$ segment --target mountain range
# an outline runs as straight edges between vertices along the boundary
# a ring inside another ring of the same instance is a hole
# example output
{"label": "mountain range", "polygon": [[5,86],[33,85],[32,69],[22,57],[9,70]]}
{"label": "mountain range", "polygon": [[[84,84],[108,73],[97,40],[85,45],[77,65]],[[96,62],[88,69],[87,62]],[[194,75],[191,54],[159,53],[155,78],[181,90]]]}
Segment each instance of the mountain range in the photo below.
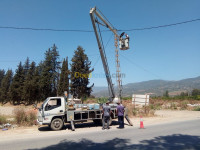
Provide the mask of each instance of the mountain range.
{"label": "mountain range", "polygon": [[[132,95],[133,94],[147,94],[147,93],[152,95],[161,96],[168,90],[169,94],[169,95],[173,96],[174,95],[178,95],[182,92],[190,92],[194,89],[200,89],[200,76],[198,77],[185,79],[177,81],[158,80],[142,81],[144,82],[131,83],[124,85],[123,86],[123,97],[128,97]],[[92,95],[94,95],[96,97],[108,97],[108,88],[106,87],[93,87],[93,90]],[[115,89],[117,89],[116,86]]]}

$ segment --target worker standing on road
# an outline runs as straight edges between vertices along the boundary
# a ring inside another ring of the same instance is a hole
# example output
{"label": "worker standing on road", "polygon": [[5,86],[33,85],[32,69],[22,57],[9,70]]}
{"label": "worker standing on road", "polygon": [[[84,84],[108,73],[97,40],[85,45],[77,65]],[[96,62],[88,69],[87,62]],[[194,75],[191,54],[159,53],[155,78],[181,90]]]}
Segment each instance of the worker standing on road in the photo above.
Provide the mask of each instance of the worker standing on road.
{"label": "worker standing on road", "polygon": [[124,107],[120,102],[119,100],[118,102],[117,105],[118,103],[117,110],[118,119],[119,127],[117,127],[121,129],[124,128],[124,110],[125,112]]}
{"label": "worker standing on road", "polygon": [[105,127],[105,123],[107,123],[107,129],[109,129],[110,129],[109,124],[111,112],[111,107],[109,106],[109,102],[106,102],[106,105],[103,106],[103,125],[102,130],[106,129]]}

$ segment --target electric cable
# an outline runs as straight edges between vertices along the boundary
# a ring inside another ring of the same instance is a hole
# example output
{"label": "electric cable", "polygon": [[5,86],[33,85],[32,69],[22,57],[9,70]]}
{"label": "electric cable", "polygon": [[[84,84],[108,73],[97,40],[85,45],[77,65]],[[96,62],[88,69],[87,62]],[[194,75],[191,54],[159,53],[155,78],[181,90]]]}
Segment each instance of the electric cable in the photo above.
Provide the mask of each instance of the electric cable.
{"label": "electric cable", "polygon": [[121,54],[121,56],[125,58],[125,60],[131,63],[137,67],[141,69],[146,72],[151,74],[158,78],[162,78],[158,75],[157,75],[154,73],[148,70],[134,62],[127,57],[125,57],[125,56]]}
{"label": "electric cable", "polygon": [[104,14],[97,8],[96,8],[107,21],[112,27],[113,29],[114,27],[111,23],[111,21],[110,23],[106,16],[104,16]]}
{"label": "electric cable", "polygon": [[174,26],[182,24],[191,23],[191,22],[200,21],[200,19],[192,19],[194,20],[190,20],[176,23],[163,25],[149,27],[141,28],[130,29],[120,30],[117,31],[130,31],[145,30],[149,30],[158,28],[162,28],[167,27]]}
{"label": "electric cable", "polygon": [[[105,50],[106,48],[108,45],[108,44],[110,41],[113,35],[114,34],[112,34],[107,42],[105,46]],[[93,68],[95,67],[98,62],[100,58],[100,55],[98,53],[99,56],[96,62],[94,63]]]}
{"label": "electric cable", "polygon": [[[49,31],[66,32],[86,32],[84,33],[94,32],[93,30],[89,30],[77,29],[61,29],[45,28],[37,28],[27,27],[23,27],[7,26],[0,26],[0,29],[9,29],[22,30],[26,30],[43,31]],[[121,30],[123,29],[116,30],[119,31],[138,31],[149,30],[153,29],[162,28],[174,26],[183,24],[195,22],[200,21],[200,18],[196,18],[198,19],[194,19],[181,22],[169,24],[156,26],[149,27],[139,28],[127,29]],[[111,30],[109,30],[103,30],[100,32],[107,32]]]}
{"label": "electric cable", "polygon": [[71,29],[73,30],[67,29],[59,29],[45,28],[39,28],[25,27],[21,27],[7,26],[0,26],[1,29],[9,29],[24,30],[29,30],[44,31],[52,31],[67,32],[95,32],[91,30],[83,30]]}

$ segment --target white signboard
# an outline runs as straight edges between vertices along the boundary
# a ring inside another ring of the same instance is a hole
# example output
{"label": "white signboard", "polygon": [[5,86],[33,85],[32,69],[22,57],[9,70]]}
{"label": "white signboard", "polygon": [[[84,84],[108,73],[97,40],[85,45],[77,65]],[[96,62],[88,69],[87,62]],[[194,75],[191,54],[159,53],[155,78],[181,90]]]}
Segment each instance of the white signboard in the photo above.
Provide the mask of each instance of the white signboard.
{"label": "white signboard", "polygon": [[141,95],[133,94],[132,97],[132,104],[139,105],[149,105],[149,95]]}

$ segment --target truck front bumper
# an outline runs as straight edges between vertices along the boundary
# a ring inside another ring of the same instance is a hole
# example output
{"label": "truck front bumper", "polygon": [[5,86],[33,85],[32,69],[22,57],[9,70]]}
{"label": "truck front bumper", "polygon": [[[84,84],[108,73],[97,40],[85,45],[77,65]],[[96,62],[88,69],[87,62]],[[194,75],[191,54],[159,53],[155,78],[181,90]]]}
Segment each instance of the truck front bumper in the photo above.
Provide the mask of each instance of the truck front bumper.
{"label": "truck front bumper", "polygon": [[39,125],[43,125],[43,122],[40,122],[37,118],[37,124]]}

